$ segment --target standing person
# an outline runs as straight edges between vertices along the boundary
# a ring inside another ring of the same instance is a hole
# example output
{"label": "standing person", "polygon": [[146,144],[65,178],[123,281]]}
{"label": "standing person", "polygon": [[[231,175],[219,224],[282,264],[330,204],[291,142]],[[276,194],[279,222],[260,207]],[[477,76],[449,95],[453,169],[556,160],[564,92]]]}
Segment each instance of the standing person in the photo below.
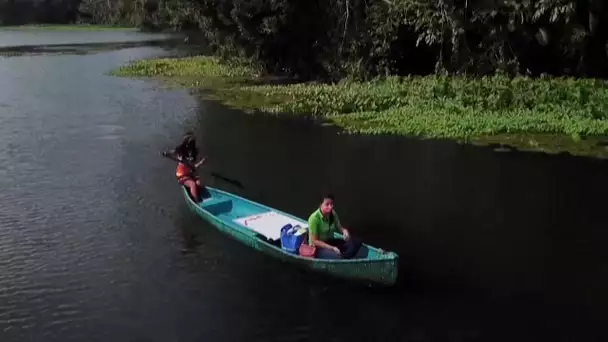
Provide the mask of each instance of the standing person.
{"label": "standing person", "polygon": [[[323,196],[318,209],[313,212],[308,219],[309,231],[309,244],[317,247],[316,256],[322,259],[348,259],[354,257],[362,246],[360,240],[351,236],[348,230],[342,226],[338,216],[334,209],[334,197],[330,195]],[[334,232],[343,234],[344,240],[334,238]]]}
{"label": "standing person", "polygon": [[200,180],[196,175],[196,169],[202,165],[205,161],[206,157],[197,162],[198,150],[194,136],[191,132],[187,132],[184,137],[180,145],[171,151],[163,152],[162,155],[177,161],[178,163],[176,171],[176,176],[178,183],[187,187],[193,199],[197,202],[201,202],[200,191],[201,184]]}

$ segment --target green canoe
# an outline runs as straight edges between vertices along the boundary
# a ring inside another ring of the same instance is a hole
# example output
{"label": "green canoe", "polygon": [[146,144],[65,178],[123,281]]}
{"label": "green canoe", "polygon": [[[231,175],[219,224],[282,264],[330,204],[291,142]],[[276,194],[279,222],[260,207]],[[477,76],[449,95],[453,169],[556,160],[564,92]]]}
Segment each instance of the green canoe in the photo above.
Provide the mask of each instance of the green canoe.
{"label": "green canoe", "polygon": [[[335,276],[370,283],[392,285],[396,282],[398,262],[398,255],[392,252],[385,252],[376,248],[363,244],[359,252],[354,258],[333,260],[305,257],[290,253],[281,248],[280,239],[280,230],[286,224],[299,225],[307,228],[307,221],[263,205],[211,187],[206,187],[207,193],[203,202],[198,204],[192,200],[185,188],[181,187],[186,201],[190,209],[209,222],[219,230],[241,242],[275,258],[307,268],[311,270],[321,272]],[[338,233],[336,238],[343,238]]]}

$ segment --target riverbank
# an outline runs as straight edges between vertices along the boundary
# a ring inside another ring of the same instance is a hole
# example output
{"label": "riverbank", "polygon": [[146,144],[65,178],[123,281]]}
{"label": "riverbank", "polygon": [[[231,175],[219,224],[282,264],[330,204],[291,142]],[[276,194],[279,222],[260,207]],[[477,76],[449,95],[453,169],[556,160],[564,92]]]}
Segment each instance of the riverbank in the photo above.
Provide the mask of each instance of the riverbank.
{"label": "riverbank", "polygon": [[205,95],[239,109],[286,115],[312,116],[340,127],[349,133],[378,134],[393,134],[426,138],[450,139],[467,142],[488,143],[549,152],[569,152],[574,154],[608,157],[608,151],[599,140],[608,135],[608,86],[606,82],[588,79],[554,78],[535,79],[524,77],[510,78],[499,76],[477,79],[433,76],[421,77],[395,77],[367,82],[344,82],[337,84],[307,84],[277,85],[259,84],[262,73],[252,65],[242,61],[224,62],[214,57],[193,57],[181,59],[165,59],[137,61],[112,72],[116,76],[143,77],[161,77],[173,84],[208,91]]}

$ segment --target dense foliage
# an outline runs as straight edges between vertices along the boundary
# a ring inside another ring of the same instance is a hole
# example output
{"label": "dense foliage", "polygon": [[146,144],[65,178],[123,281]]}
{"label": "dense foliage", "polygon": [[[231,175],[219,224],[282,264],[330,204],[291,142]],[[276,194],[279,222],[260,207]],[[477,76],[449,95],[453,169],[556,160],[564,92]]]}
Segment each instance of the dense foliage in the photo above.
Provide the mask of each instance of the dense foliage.
{"label": "dense foliage", "polygon": [[5,25],[18,25],[30,23],[68,23],[75,22],[78,18],[78,8],[81,0],[35,0],[31,1],[17,0],[0,0],[0,24]]}
{"label": "dense foliage", "polygon": [[322,77],[339,78],[346,76],[366,77],[375,75],[444,73],[457,74],[492,74],[498,72],[521,74],[591,75],[605,77],[608,73],[607,43],[608,39],[608,4],[601,0],[326,0],[45,0],[26,2],[15,0],[0,0],[0,11],[3,23],[20,23],[27,21],[64,22],[80,20],[98,24],[140,25],[150,28],[188,29],[199,32],[219,54],[253,57],[272,73],[283,73],[304,78]]}

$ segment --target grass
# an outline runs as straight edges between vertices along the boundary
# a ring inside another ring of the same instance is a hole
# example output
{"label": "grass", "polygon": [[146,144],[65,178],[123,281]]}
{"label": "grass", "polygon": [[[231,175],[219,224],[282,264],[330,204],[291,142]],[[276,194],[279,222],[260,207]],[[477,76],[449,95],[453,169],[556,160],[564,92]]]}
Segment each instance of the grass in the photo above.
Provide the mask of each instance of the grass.
{"label": "grass", "polygon": [[120,26],[102,25],[80,24],[59,25],[55,24],[27,24],[29,25],[7,26],[1,26],[0,30],[42,30],[46,31],[50,30],[59,31],[134,31],[138,30],[137,28]]}
{"label": "grass", "polygon": [[224,62],[218,58],[200,56],[181,59],[164,59],[139,61],[121,68],[113,73],[120,76],[167,77],[183,86],[213,90],[214,98],[237,108],[257,110],[278,114],[309,115],[328,121],[352,133],[411,135],[426,138],[444,138],[465,141],[496,143],[504,142],[519,147],[555,151],[573,151],[577,154],[608,155],[606,148],[596,146],[597,138],[608,135],[608,83],[589,79],[557,78],[536,79],[524,77],[510,78],[499,76],[476,79],[460,77],[395,77],[367,82],[344,82],[337,84],[251,85],[261,74],[258,69],[241,61]]}
{"label": "grass", "polygon": [[243,79],[259,77],[260,73],[252,66],[246,64],[243,60],[223,61],[216,57],[196,56],[176,59],[174,58],[166,58],[147,60],[140,60],[130,64],[123,66],[116,70],[112,71],[112,74],[118,76],[141,77],[183,77],[199,79],[203,80],[210,77],[220,78]]}

